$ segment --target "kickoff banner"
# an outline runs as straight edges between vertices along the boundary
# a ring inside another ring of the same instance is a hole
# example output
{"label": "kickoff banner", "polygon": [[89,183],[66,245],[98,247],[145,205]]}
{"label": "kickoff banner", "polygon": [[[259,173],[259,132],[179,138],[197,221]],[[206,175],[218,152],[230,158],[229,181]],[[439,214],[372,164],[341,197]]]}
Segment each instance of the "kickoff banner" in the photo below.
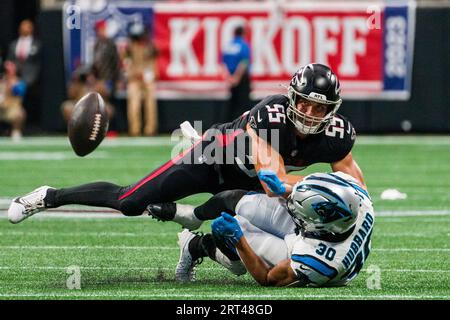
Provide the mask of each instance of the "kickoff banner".
{"label": "kickoff banner", "polygon": [[[410,95],[415,25],[415,1],[409,1],[361,1],[343,2],[331,1],[271,1],[267,2],[183,2],[179,3],[111,2],[96,12],[81,12],[85,19],[92,22],[86,27],[93,29],[93,23],[99,16],[117,21],[113,25],[127,25],[122,21],[141,15],[152,31],[153,40],[160,51],[158,60],[159,78],[157,90],[159,99],[199,99],[226,98],[228,93],[221,66],[221,50],[232,39],[233,31],[236,26],[244,24],[248,32],[247,39],[251,49],[251,64],[252,98],[257,99],[273,93],[284,93],[292,75],[300,66],[313,62],[328,64],[340,78],[343,97],[349,99],[408,99]],[[75,32],[66,27],[67,60],[71,71],[75,61],[88,64],[92,55],[86,46],[92,46],[92,31],[89,38],[85,39],[82,34],[73,42]]]}

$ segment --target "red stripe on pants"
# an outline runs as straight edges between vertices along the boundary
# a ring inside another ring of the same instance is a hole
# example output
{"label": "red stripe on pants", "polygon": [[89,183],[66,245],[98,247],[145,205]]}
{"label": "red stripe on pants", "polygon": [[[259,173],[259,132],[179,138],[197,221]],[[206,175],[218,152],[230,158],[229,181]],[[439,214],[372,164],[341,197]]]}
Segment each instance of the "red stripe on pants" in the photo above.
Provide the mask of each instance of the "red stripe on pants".
{"label": "red stripe on pants", "polygon": [[140,182],[130,190],[118,198],[121,200],[131,195],[143,185],[148,182],[157,177],[171,167],[188,153],[199,144],[203,140],[200,140],[191,147],[188,149],[184,151],[174,158],[170,160],[147,177]]}

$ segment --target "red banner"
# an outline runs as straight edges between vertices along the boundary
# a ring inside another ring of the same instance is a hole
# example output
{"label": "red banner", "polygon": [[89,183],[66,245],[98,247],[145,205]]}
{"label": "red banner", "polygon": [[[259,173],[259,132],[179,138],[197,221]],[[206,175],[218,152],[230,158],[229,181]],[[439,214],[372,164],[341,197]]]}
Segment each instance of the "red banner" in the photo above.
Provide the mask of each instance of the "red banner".
{"label": "red banner", "polygon": [[[283,93],[287,91],[279,85],[288,85],[291,76],[300,66],[313,62],[318,62],[330,65],[340,78],[344,97],[351,98],[374,98],[383,97],[391,89],[386,87],[385,61],[386,33],[386,6],[382,3],[370,2],[333,2],[288,2],[282,5],[270,2],[236,3],[157,3],[154,7],[154,39],[161,53],[158,63],[160,70],[160,81],[158,85],[158,95],[163,98],[224,98],[228,91],[221,72],[221,48],[230,41],[235,27],[244,23],[249,31],[246,40],[250,43],[251,53],[252,98],[259,98],[272,93]],[[392,33],[390,37],[396,41],[405,44],[415,29],[411,28],[404,30],[392,22]],[[399,61],[407,66],[404,77],[411,72],[411,66],[407,64],[407,53],[412,51],[412,45],[405,46],[404,59]],[[394,88],[397,93],[409,93],[408,85],[401,88]],[[407,28],[413,20],[410,14],[404,18]],[[398,47],[393,46],[394,57],[398,56]],[[405,38],[399,40],[399,34]],[[402,12],[399,17],[405,16]]]}

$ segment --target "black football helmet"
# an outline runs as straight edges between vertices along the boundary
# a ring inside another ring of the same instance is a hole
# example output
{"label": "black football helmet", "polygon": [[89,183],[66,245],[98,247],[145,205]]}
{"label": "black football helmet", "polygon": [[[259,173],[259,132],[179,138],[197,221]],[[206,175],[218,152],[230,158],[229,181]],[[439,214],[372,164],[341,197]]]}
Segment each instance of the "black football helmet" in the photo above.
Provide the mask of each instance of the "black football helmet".
{"label": "black football helmet", "polygon": [[[330,125],[331,121],[336,113],[342,102],[340,95],[340,87],[338,78],[328,66],[316,63],[312,63],[300,68],[293,76],[288,89],[289,106],[287,109],[287,115],[290,120],[295,126],[300,133],[307,134],[316,134],[322,132]],[[296,108],[299,99],[302,99],[322,104],[329,106],[327,114],[322,118],[307,115]]]}

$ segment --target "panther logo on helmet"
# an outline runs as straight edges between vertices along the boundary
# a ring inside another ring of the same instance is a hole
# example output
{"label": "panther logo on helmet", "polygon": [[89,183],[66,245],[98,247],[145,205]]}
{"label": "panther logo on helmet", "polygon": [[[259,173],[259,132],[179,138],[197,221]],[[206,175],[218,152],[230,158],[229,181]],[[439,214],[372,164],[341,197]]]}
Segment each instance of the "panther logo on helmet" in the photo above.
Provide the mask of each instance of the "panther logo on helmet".
{"label": "panther logo on helmet", "polygon": [[287,208],[294,221],[301,230],[311,232],[321,232],[335,234],[341,234],[349,230],[355,225],[361,206],[362,201],[366,199],[370,202],[367,192],[355,184],[355,180],[350,176],[340,172],[331,174],[319,173],[310,175],[306,177],[300,182],[295,185],[291,194],[287,202]]}
{"label": "panther logo on helmet", "polygon": [[321,218],[322,223],[328,223],[334,221],[338,219],[346,216],[350,218],[351,218],[351,212],[349,212],[340,207],[337,202],[327,201],[321,201],[323,202],[314,203],[313,202],[312,207],[315,211]]}

